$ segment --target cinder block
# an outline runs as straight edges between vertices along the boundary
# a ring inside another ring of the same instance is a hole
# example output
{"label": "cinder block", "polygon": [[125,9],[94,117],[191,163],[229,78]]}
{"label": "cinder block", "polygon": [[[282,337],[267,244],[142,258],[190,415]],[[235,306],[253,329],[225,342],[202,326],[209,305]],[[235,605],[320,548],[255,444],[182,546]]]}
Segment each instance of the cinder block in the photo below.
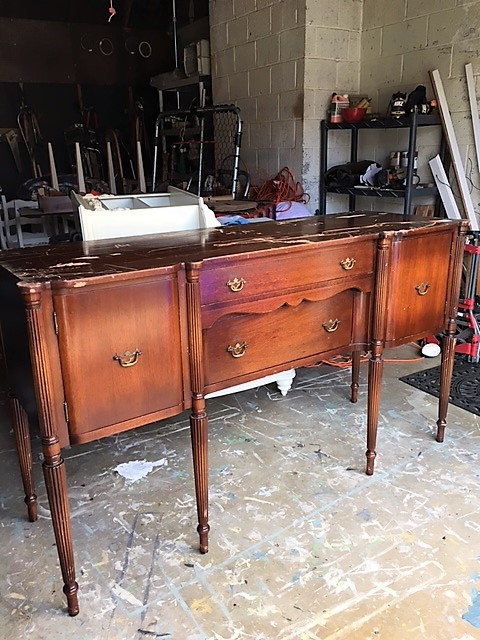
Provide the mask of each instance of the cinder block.
{"label": "cinder block", "polygon": [[381,51],[383,28],[379,27],[380,28],[368,29],[362,32],[361,43],[361,57],[362,65],[371,59],[376,59],[381,55]]}
{"label": "cinder block", "polygon": [[363,11],[363,28],[372,28],[392,24],[399,23],[404,20],[406,12],[406,0],[400,0],[395,1],[389,0],[364,0]]}
{"label": "cinder block", "polygon": [[337,83],[337,63],[335,60],[331,60],[312,58],[305,58],[304,86],[310,89],[329,89],[331,94],[339,86]]}
{"label": "cinder block", "polygon": [[268,95],[271,91],[271,82],[270,73],[271,75],[270,67],[263,67],[259,69],[253,69],[249,71],[249,96],[255,96]]}
{"label": "cinder block", "polygon": [[246,98],[236,98],[235,103],[241,111],[241,116],[244,123],[252,123],[256,121],[257,117],[257,98],[244,97]]}
{"label": "cinder block", "polygon": [[316,49],[318,57],[335,60],[342,59],[348,59],[348,53],[349,31],[338,29],[330,29],[321,27],[316,29],[317,44]]}
{"label": "cinder block", "polygon": [[330,0],[327,2],[320,2],[317,0],[309,0],[306,4],[306,25],[320,26],[325,27],[335,27],[339,26],[343,27],[342,23],[339,24],[339,18],[342,22],[343,16],[339,16],[339,0]]}
{"label": "cinder block", "polygon": [[278,63],[280,59],[280,37],[278,33],[264,38],[258,39],[256,42],[256,65],[259,67]]}
{"label": "cinder block", "polygon": [[230,103],[231,100],[230,95],[230,84],[228,75],[223,77],[214,77],[212,83],[212,88],[213,98],[214,104],[221,104]]}
{"label": "cinder block", "polygon": [[216,72],[219,77],[232,75],[235,71],[234,60],[234,48],[228,48],[222,52],[215,55]]}
{"label": "cinder block", "polygon": [[344,92],[351,93],[359,93],[360,65],[360,61],[339,61],[336,63],[337,75],[335,86],[338,87],[342,87]]}
{"label": "cinder block", "polygon": [[258,11],[248,16],[248,36],[249,40],[255,40],[259,38],[265,37],[271,34],[271,7],[266,8]]}
{"label": "cinder block", "polygon": [[234,2],[230,2],[233,4],[233,9],[235,17],[239,17],[255,11],[256,9],[256,0],[234,0]]}
{"label": "cinder block", "polygon": [[210,45],[211,55],[217,52],[222,52],[228,46],[227,35],[227,27],[225,23],[221,23],[210,28]]}
{"label": "cinder block", "polygon": [[454,9],[434,14],[429,17],[428,40],[428,46],[435,46],[454,43],[459,41],[476,38],[480,37],[480,3],[476,2],[474,4],[459,6]]}
{"label": "cinder block", "polygon": [[256,67],[256,47],[254,42],[249,42],[242,45],[239,45],[234,48],[235,68],[236,72],[247,71]]}
{"label": "cinder block", "polygon": [[250,127],[250,133],[252,142],[259,148],[267,148],[271,147],[272,143],[272,129],[273,123],[262,122],[260,123],[252,123]]}
{"label": "cinder block", "polygon": [[[338,3],[338,26],[341,28],[356,31],[360,31],[362,25],[363,3],[359,0],[336,0]],[[400,0],[396,0],[396,1],[401,3]]]}
{"label": "cinder block", "polygon": [[280,120],[297,119],[301,119],[304,115],[304,100],[303,91],[299,90],[293,91],[285,91],[280,94]]}
{"label": "cinder block", "polygon": [[472,63],[474,76],[480,74],[480,38],[474,38],[472,39],[464,40],[452,45],[452,56],[450,72],[451,77],[465,77],[465,64]]}
{"label": "cinder block", "polygon": [[209,5],[209,19],[210,27],[223,23],[226,23],[230,21],[234,18],[233,7],[233,2],[222,0],[210,0]]}
{"label": "cinder block", "polygon": [[227,38],[228,46],[235,46],[246,43],[248,41],[247,32],[248,21],[246,16],[234,19],[227,24]]}
{"label": "cinder block", "polygon": [[285,90],[288,91],[297,88],[298,83],[303,84],[303,78],[298,79],[297,72],[298,62],[294,60],[291,61],[276,64],[271,67],[271,85],[272,93],[279,93]]}
{"label": "cinder block", "polygon": [[247,98],[250,96],[249,89],[249,75],[248,71],[242,71],[242,72],[229,75],[229,86],[230,100],[236,101],[236,99]]}
{"label": "cinder block", "polygon": [[275,121],[271,123],[271,128],[272,142],[273,146],[281,149],[294,148],[295,146],[295,133],[296,121],[291,119],[287,120]]}
{"label": "cinder block", "polygon": [[305,31],[303,27],[297,27],[288,31],[283,31],[280,35],[280,57],[281,61],[287,61],[295,59],[299,59],[304,57]]}
{"label": "cinder block", "polygon": [[409,52],[404,54],[403,59],[402,84],[411,84],[413,89],[417,84],[429,85],[430,80],[428,70],[438,69],[443,77],[449,77],[452,54],[452,45],[447,46],[423,49],[420,51]]}
{"label": "cinder block", "polygon": [[257,96],[257,120],[260,122],[270,122],[280,118],[279,114],[280,94],[273,94],[269,95]]}
{"label": "cinder block", "polygon": [[453,8],[457,5],[456,0],[430,0],[426,3],[425,0],[408,0],[406,10],[406,19],[426,15],[431,15],[438,12]]}
{"label": "cinder block", "polygon": [[392,25],[385,26],[383,30],[382,56],[391,56],[395,54],[421,49],[424,49],[427,43],[427,37],[428,19],[425,17],[418,18]]}

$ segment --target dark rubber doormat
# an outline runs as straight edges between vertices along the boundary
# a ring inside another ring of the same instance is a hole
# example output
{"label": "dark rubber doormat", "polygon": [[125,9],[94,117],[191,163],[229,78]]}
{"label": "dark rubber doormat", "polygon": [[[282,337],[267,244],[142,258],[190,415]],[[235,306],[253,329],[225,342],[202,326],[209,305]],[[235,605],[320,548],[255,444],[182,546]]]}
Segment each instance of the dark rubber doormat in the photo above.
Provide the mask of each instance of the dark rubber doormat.
{"label": "dark rubber doormat", "polygon": [[[455,358],[449,402],[454,405],[480,416],[480,363],[473,363],[466,361],[465,357],[457,355]],[[416,388],[426,392],[438,398],[439,396],[440,374],[440,366],[417,372],[400,378],[400,380]]]}

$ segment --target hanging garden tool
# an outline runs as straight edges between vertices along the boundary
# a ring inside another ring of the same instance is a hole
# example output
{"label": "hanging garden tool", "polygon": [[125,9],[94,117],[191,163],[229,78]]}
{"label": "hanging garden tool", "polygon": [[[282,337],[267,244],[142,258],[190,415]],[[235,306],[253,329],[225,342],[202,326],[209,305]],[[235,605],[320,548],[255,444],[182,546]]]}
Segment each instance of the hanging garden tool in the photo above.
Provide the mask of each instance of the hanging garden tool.
{"label": "hanging garden tool", "polygon": [[43,142],[36,115],[25,102],[23,87],[23,83],[20,83],[21,101],[20,110],[17,117],[18,125],[30,159],[34,179],[43,175],[39,157],[39,153]]}

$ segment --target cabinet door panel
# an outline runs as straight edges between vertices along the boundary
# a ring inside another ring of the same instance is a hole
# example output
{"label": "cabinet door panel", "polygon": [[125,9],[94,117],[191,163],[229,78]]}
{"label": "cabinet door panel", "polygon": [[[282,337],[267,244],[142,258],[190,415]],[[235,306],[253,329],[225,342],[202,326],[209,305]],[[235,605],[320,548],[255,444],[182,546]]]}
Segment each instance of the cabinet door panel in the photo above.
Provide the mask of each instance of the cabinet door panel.
{"label": "cabinet door panel", "polygon": [[392,304],[388,307],[393,311],[388,317],[387,341],[401,341],[425,332],[425,336],[436,329],[441,330],[445,324],[446,306],[448,298],[450,271],[450,255],[452,239],[451,231],[426,235],[423,237],[404,237],[394,249],[395,260],[392,271],[393,275],[391,291]]}
{"label": "cabinet door panel", "polygon": [[181,404],[183,399],[182,364],[178,295],[175,277],[165,277],[153,282],[120,283],[112,286],[95,286],[87,291],[80,289],[55,293],[54,302],[57,316],[59,346],[69,418],[69,430],[74,433],[90,432],[103,427],[163,410]]}
{"label": "cabinet door panel", "polygon": [[[205,370],[205,386],[255,372],[259,373],[266,369],[325,352],[347,347],[351,344],[354,324],[354,301],[359,295],[350,290],[341,293],[328,300],[316,302],[305,301],[295,307],[283,306],[273,312],[254,314],[234,314],[223,316],[208,329],[204,331]],[[359,321],[366,324],[366,317]]]}

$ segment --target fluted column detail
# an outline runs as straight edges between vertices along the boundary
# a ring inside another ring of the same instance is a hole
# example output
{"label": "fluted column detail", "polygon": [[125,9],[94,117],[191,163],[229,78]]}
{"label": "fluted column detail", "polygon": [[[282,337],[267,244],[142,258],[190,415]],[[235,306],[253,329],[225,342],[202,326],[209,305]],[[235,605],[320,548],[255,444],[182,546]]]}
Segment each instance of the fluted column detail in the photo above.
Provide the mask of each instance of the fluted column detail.
{"label": "fluted column detail", "polygon": [[377,245],[376,270],[376,278],[374,292],[374,298],[372,314],[371,343],[371,355],[369,363],[368,382],[367,427],[367,447],[366,456],[367,460],[366,471],[367,475],[372,475],[374,471],[374,462],[376,454],[376,447],[381,385],[383,373],[383,354],[385,339],[387,312],[388,282],[388,268],[392,239],[391,234],[382,233],[379,237]]}
{"label": "fluted column detail", "polygon": [[209,531],[208,518],[208,423],[204,393],[203,345],[199,278],[200,272],[198,266],[188,266],[186,270],[187,282],[186,286],[189,339],[191,387],[192,395],[192,410],[190,421],[195,486],[198,518],[198,530],[200,541],[200,553],[208,553],[208,535]]}
{"label": "fluted column detail", "polygon": [[440,379],[439,401],[436,440],[443,443],[445,433],[449,396],[453,371],[456,341],[455,337],[457,328],[456,318],[457,314],[462,273],[466,228],[467,230],[467,222],[461,226],[460,231],[453,249],[453,257],[454,264],[447,310],[447,326],[442,341],[442,353]]}
{"label": "fluted column detail", "polygon": [[33,522],[37,520],[37,497],[35,493],[35,489],[33,476],[31,442],[27,415],[17,398],[10,396],[10,404],[13,422],[13,427],[19,464],[25,495],[24,501],[27,506],[28,516],[29,521]]}
{"label": "fluted column detail", "polygon": [[64,584],[63,590],[67,598],[68,613],[73,617],[79,613],[77,593],[78,585],[75,580],[75,573],[72,537],[65,466],[62,455],[53,414],[51,410],[52,386],[45,336],[47,330],[42,309],[42,295],[46,295],[41,284],[31,285],[21,284],[20,288],[25,302],[28,335],[39,418],[44,459],[43,470],[55,537]]}

